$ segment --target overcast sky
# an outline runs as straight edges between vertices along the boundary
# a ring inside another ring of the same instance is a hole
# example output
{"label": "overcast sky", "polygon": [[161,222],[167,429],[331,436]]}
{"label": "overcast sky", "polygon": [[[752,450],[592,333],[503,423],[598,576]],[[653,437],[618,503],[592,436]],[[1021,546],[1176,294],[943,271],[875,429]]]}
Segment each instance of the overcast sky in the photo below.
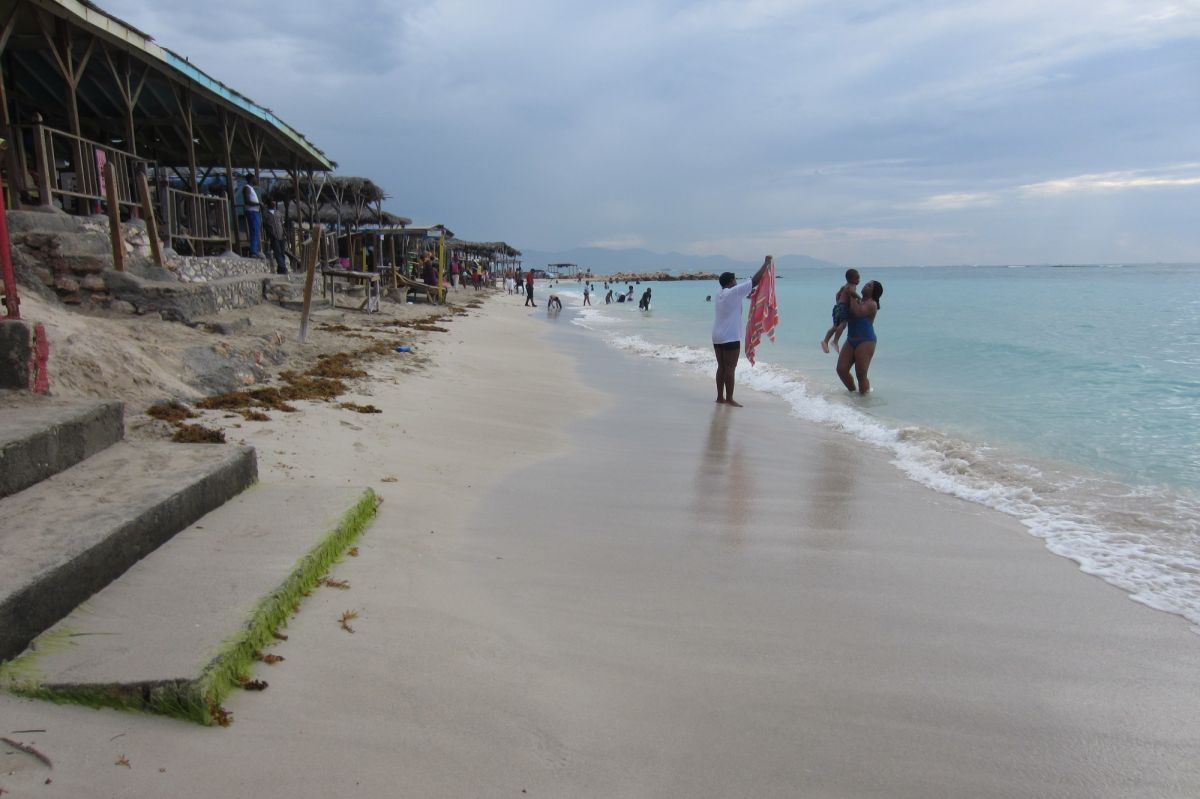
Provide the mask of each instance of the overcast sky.
{"label": "overcast sky", "polygon": [[728,255],[749,261],[763,253],[800,253],[853,265],[1200,260],[1200,0],[977,0],[970,2],[883,0],[744,0],[731,2],[394,0],[98,0],[104,7],[283,118],[339,162],[338,174],[368,176],[393,195],[384,207],[419,221],[444,221],[465,239],[508,241],[521,249],[557,249],[589,245]]}

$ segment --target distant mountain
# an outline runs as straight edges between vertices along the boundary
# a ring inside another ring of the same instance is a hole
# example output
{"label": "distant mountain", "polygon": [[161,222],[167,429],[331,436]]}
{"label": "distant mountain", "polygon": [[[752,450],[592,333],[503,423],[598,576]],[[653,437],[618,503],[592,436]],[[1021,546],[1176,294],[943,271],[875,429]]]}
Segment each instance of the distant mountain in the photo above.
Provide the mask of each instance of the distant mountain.
{"label": "distant mountain", "polygon": [[[583,269],[591,269],[594,274],[608,274],[622,271],[633,272],[668,271],[676,274],[687,272],[719,272],[732,271],[740,275],[746,275],[760,265],[761,260],[738,260],[719,255],[705,256],[687,255],[675,252],[659,253],[644,249],[613,249],[593,247],[582,247],[558,251],[523,250],[522,259],[526,267],[543,268],[550,263],[576,263]],[[836,264],[804,255],[782,255],[775,258],[779,273],[785,273],[790,270],[812,268],[842,268]]]}

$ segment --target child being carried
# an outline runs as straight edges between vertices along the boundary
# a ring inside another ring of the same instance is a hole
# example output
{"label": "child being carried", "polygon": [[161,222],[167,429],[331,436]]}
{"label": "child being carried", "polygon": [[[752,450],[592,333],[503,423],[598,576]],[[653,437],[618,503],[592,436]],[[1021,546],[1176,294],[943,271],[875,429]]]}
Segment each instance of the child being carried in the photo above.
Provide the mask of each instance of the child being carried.
{"label": "child being carried", "polygon": [[860,280],[859,273],[854,269],[848,269],[845,274],[846,282],[838,291],[835,297],[835,305],[832,311],[832,323],[820,345],[824,353],[829,353],[831,338],[834,351],[840,351],[839,341],[849,319],[849,304],[851,300],[859,298],[856,287]]}

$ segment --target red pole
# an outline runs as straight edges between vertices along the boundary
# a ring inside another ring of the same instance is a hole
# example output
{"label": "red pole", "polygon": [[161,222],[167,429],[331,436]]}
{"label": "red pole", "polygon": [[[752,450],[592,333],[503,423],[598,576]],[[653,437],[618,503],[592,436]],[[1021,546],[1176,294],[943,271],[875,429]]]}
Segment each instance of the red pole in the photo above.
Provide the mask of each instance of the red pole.
{"label": "red pole", "polygon": [[10,241],[7,224],[7,214],[4,199],[3,186],[0,184],[0,271],[2,271],[5,294],[6,318],[13,319],[20,319],[18,294],[12,262]]}

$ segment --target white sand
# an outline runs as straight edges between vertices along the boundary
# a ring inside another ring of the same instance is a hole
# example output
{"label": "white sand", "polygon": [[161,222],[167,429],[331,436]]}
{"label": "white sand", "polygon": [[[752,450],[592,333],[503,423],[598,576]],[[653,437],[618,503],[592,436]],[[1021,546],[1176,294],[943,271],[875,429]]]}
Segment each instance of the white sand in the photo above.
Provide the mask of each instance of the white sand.
{"label": "white sand", "polygon": [[[287,661],[257,670],[270,689],[230,699],[236,723],[227,729],[0,697],[0,732],[44,727],[45,733],[16,735],[56,760],[50,773],[22,755],[0,756],[0,786],[19,796],[547,796],[1060,797],[1200,796],[1200,639],[1179,619],[1147,609],[1046,551],[1011,520],[909,484],[868,447],[784,420],[780,404],[746,391],[742,410],[715,407],[703,380],[663,379],[651,365],[584,347],[588,380],[615,393],[590,388],[546,334],[570,339],[566,314],[554,324],[521,308],[521,298],[500,296],[481,315],[457,318],[423,350],[435,363],[427,372],[400,375],[404,355],[379,365],[356,401],[375,403],[385,413],[365,416],[306,403],[304,412],[230,431],[257,447],[264,482],[375,486],[386,499],[379,517],[335,576],[351,581],[350,591],[322,589],[308,599],[277,650]],[[334,619],[350,608],[359,613],[351,636]],[[124,753],[132,768],[112,765]]]}

